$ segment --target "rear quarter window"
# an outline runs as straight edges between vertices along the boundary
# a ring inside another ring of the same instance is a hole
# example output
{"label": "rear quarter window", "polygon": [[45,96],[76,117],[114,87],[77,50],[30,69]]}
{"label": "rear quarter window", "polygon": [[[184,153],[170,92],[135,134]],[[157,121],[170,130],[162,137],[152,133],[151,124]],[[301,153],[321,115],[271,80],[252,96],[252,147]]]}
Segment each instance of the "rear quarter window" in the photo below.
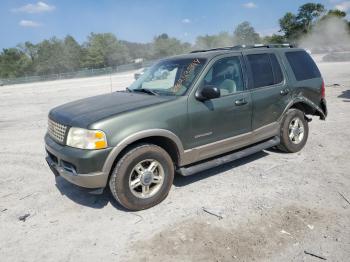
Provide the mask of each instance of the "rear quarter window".
{"label": "rear quarter window", "polygon": [[297,81],[301,81],[316,78],[320,78],[321,76],[320,72],[315,63],[311,57],[307,52],[303,51],[295,51],[293,52],[286,52],[285,54],[288,61],[291,67]]}

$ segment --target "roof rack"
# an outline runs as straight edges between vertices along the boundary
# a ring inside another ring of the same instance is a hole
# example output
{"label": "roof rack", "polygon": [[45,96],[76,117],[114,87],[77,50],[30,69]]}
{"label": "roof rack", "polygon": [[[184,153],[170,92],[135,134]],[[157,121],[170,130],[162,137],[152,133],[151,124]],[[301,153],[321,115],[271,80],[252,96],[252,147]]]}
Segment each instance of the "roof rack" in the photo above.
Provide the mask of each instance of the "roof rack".
{"label": "roof rack", "polygon": [[195,53],[204,52],[213,51],[228,50],[232,50],[232,47],[223,47],[219,48],[207,49],[200,50],[196,50],[189,52],[191,53]]}
{"label": "roof rack", "polygon": [[210,49],[196,50],[189,52],[192,53],[196,53],[213,51],[228,50],[239,50],[244,49],[263,48],[294,48],[293,44],[285,43],[283,44],[264,44],[246,45],[239,45],[228,47],[223,47]]}

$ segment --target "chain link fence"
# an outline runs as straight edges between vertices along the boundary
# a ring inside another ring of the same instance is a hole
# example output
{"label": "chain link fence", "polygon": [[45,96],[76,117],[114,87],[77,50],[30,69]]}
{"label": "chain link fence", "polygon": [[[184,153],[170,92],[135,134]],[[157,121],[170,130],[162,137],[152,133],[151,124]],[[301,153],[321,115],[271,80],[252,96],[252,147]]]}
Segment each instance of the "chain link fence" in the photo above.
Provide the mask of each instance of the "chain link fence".
{"label": "chain link fence", "polygon": [[36,82],[45,81],[50,81],[54,80],[67,79],[80,78],[97,76],[129,71],[151,66],[155,61],[146,61],[148,62],[127,64],[113,67],[109,67],[96,69],[85,69],[73,72],[62,73],[47,75],[27,76],[15,78],[0,79],[0,85],[7,85],[20,84]]}

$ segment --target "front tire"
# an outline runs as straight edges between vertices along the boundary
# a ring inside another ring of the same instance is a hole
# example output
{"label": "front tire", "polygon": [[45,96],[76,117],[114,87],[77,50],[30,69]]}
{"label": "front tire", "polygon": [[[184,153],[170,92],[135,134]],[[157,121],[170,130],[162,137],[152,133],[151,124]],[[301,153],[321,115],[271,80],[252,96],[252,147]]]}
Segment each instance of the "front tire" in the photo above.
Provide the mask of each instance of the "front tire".
{"label": "front tire", "polygon": [[171,158],[165,150],[158,146],[151,144],[141,144],[131,149],[119,160],[110,177],[109,186],[114,197],[123,207],[134,211],[146,209],[156,205],[166,198],[173,182],[174,174],[174,165]]}
{"label": "front tire", "polygon": [[281,144],[277,147],[282,151],[289,153],[294,153],[300,151],[305,145],[307,141],[309,130],[308,123],[306,120],[303,112],[297,109],[289,109],[283,119],[281,127],[281,132],[280,134]]}

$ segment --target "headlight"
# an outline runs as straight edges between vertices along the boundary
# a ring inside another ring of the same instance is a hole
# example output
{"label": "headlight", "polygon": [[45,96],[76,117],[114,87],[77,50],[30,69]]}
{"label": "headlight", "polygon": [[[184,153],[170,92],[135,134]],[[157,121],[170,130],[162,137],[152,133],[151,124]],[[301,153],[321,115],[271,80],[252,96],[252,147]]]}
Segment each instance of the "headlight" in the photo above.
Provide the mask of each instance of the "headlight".
{"label": "headlight", "polygon": [[79,128],[71,127],[69,130],[67,138],[67,145],[75,148],[86,149],[103,149],[107,147],[107,141],[106,136],[104,132],[100,130],[90,130]]}

